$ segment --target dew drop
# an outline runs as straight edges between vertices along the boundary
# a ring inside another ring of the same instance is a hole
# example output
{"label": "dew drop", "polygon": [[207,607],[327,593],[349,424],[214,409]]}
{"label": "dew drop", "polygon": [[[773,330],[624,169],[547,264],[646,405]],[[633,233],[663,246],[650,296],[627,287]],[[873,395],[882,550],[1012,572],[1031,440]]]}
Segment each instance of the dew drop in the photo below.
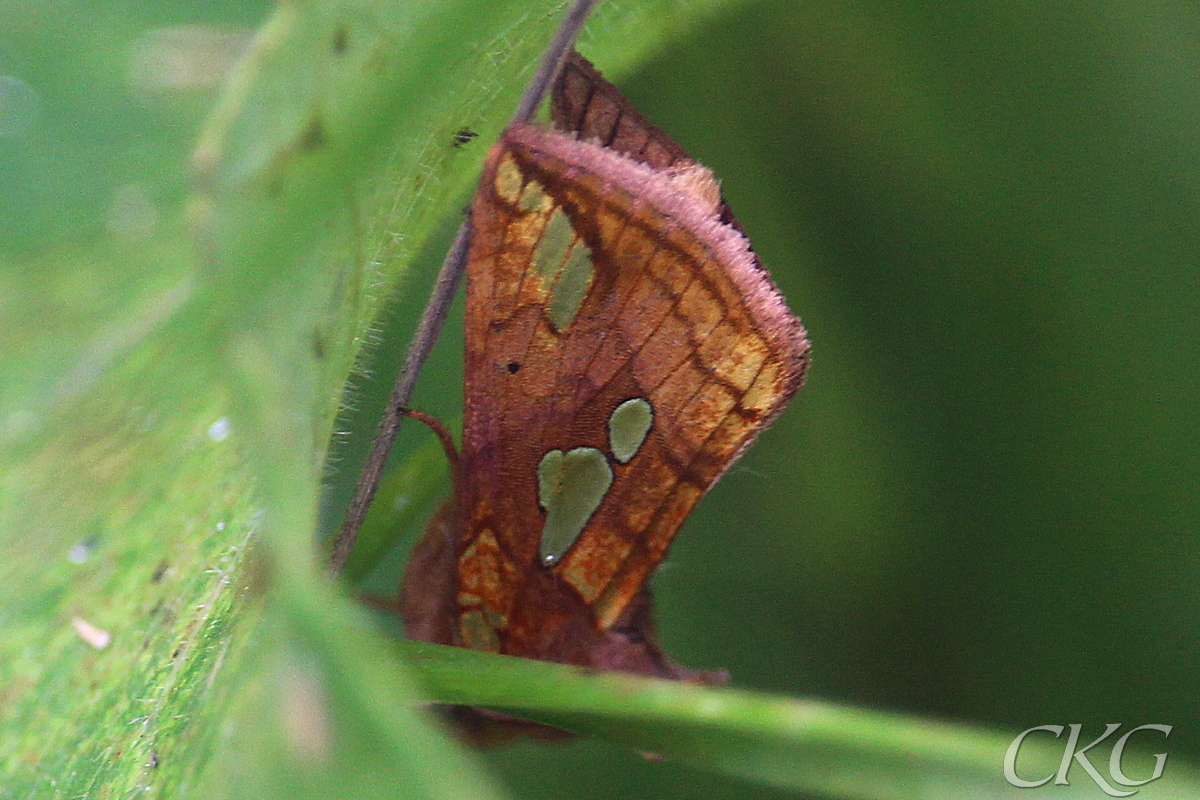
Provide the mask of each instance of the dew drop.
{"label": "dew drop", "polygon": [[97,537],[93,536],[79,542],[72,546],[68,553],[67,560],[74,564],[83,564],[88,560],[96,548],[98,541]]}
{"label": "dew drop", "polygon": [[231,428],[231,424],[228,416],[222,416],[211,424],[208,429],[208,436],[215,442],[221,442],[228,438]]}

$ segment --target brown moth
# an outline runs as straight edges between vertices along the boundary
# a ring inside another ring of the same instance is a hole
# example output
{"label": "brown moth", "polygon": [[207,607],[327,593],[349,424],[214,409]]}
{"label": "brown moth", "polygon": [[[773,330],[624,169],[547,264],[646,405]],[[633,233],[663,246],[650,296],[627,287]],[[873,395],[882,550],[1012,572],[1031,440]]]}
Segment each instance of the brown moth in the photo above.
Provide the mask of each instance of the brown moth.
{"label": "brown moth", "polygon": [[714,679],[672,664],[656,645],[647,581],[692,508],[801,387],[808,361],[808,341],[723,200],[713,175],[632,108],[583,58],[573,53],[552,90],[551,128],[519,123],[508,128],[488,154],[473,205],[467,275],[464,433],[453,496],[435,517],[408,563],[401,594],[402,615],[410,638],[602,669],[679,679]]}

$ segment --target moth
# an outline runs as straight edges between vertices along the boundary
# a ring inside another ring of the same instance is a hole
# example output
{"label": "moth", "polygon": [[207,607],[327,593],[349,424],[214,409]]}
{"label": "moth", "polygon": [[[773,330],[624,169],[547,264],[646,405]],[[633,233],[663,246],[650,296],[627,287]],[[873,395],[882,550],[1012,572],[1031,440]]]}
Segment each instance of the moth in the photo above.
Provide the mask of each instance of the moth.
{"label": "moth", "polygon": [[647,581],[694,505],[801,388],[808,362],[809,342],[723,199],[712,173],[650,123],[582,57],[572,53],[551,90],[550,127],[514,123],[490,149],[473,203],[466,290],[463,443],[454,468],[454,494],[433,518],[406,566],[400,601],[407,635],[414,639],[608,670],[684,680],[708,680],[713,676],[673,665],[657,645]]}

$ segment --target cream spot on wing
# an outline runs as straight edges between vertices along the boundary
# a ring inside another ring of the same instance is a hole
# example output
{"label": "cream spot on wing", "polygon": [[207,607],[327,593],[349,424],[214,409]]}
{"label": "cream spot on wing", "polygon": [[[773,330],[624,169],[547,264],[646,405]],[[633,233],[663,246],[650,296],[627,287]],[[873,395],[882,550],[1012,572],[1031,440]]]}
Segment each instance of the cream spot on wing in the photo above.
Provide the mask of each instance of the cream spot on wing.
{"label": "cream spot on wing", "polygon": [[510,153],[505,153],[497,166],[494,181],[495,190],[500,199],[511,204],[516,204],[521,195],[522,186],[524,182],[522,174],[513,157]]}
{"label": "cream spot on wing", "polygon": [[628,463],[640,449],[653,424],[653,411],[650,403],[642,398],[634,398],[619,404],[610,417],[608,422],[610,443],[610,448],[615,459],[622,464]]}
{"label": "cream spot on wing", "polygon": [[595,273],[590,250],[577,235],[567,215],[560,206],[552,212],[534,254],[534,265],[543,285],[550,295],[547,311],[552,323],[557,330],[562,331],[573,321],[591,285]]}
{"label": "cream spot on wing", "polygon": [[463,613],[460,619],[459,632],[462,646],[472,649],[490,652],[498,652],[500,648],[499,639],[495,628],[493,628],[484,612],[480,610],[472,610]]}
{"label": "cream spot on wing", "polygon": [[520,211],[527,213],[539,212],[544,213],[548,211],[553,202],[541,184],[535,180],[530,180],[525,186],[516,205]]}
{"label": "cream spot on wing", "polygon": [[604,454],[595,448],[579,447],[564,453],[560,450],[547,451],[539,464],[537,471],[539,505],[547,512],[541,538],[539,554],[543,564],[549,566],[559,561],[574,543],[602,501],[612,483],[613,473]]}

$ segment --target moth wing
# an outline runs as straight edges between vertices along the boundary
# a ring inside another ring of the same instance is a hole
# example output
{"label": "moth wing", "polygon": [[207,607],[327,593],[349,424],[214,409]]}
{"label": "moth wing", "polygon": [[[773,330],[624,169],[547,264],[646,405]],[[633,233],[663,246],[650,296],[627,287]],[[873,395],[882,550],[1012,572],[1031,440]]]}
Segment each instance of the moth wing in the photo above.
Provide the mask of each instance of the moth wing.
{"label": "moth wing", "polygon": [[[528,126],[512,126],[490,151],[473,208],[475,232],[469,256],[466,325],[463,518],[467,535],[459,551],[459,634],[466,645],[562,661],[581,620],[601,632],[611,629],[638,593],[695,503],[778,412],[801,384],[807,360],[808,341],[739,229],[722,221],[723,202],[711,173],[690,161],[664,170],[569,134]],[[632,438],[613,420],[619,408],[636,407],[634,434],[649,411],[648,430]],[[555,531],[561,540],[548,558],[543,541],[559,506],[575,510]],[[584,479],[569,481],[571,454],[578,454]]]}

